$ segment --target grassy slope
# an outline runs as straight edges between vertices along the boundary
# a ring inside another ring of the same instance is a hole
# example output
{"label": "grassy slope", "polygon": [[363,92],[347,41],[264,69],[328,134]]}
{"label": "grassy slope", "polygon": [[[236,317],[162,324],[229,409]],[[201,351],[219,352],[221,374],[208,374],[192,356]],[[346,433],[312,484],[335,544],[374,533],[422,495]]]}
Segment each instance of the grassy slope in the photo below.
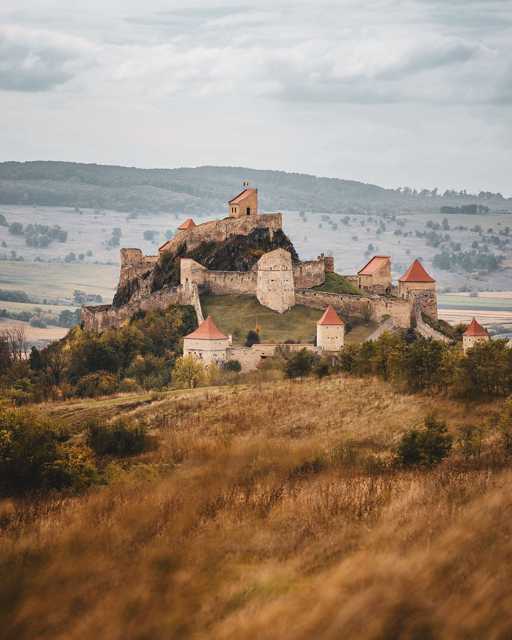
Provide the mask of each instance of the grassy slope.
{"label": "grassy slope", "polygon": [[78,425],[99,407],[109,415],[136,415],[154,429],[160,440],[159,448],[131,462],[131,471],[117,472],[117,481],[76,500],[2,506],[8,516],[0,533],[0,623],[5,639],[163,638],[267,639],[348,638],[366,639],[511,637],[510,600],[512,537],[510,473],[485,460],[464,464],[455,457],[435,471],[379,470],[374,461],[388,458],[399,433],[434,409],[442,412],[452,429],[464,422],[480,424],[498,405],[463,405],[443,400],[396,395],[384,383],[333,378],[319,382],[312,380],[132,396],[48,405],[45,409]]}
{"label": "grassy slope", "polygon": [[[289,339],[304,342],[313,342],[316,336],[316,324],[323,312],[303,306],[297,305],[283,315],[260,305],[254,296],[230,295],[228,296],[205,296],[201,298],[204,315],[212,315],[218,327],[225,333],[233,335],[234,343],[242,343],[248,331],[259,327],[262,342],[283,342]],[[348,333],[346,339],[347,343],[364,340],[374,329],[376,325],[371,323],[354,328],[352,332]]]}
{"label": "grassy slope", "polygon": [[288,339],[299,340],[305,342],[312,342],[316,334],[316,323],[322,314],[317,310],[298,305],[282,315],[278,313],[260,305],[255,297],[238,295],[228,296],[205,296],[201,298],[204,315],[211,315],[221,330],[228,334],[232,334],[235,342],[243,342],[248,331],[260,327],[261,340],[265,342],[284,341]]}
{"label": "grassy slope", "polygon": [[352,284],[343,276],[335,273],[326,273],[326,280],[322,285],[314,288],[315,290],[333,293],[360,294],[362,293],[357,287]]}

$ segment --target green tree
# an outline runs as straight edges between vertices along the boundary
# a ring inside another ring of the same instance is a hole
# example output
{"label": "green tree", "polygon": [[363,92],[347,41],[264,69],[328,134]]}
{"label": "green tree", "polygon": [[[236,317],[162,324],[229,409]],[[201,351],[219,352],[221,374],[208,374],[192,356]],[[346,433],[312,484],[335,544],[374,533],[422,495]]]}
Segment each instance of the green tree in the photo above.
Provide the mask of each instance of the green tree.
{"label": "green tree", "polygon": [[285,362],[285,372],[288,378],[294,378],[306,376],[311,373],[315,360],[314,354],[306,349],[302,349],[289,357]]}
{"label": "green tree", "polygon": [[448,432],[447,427],[445,422],[437,420],[432,416],[426,416],[423,428],[419,429],[413,428],[403,435],[397,449],[397,459],[399,463],[405,466],[432,466],[439,463],[448,456],[452,448],[453,438]]}

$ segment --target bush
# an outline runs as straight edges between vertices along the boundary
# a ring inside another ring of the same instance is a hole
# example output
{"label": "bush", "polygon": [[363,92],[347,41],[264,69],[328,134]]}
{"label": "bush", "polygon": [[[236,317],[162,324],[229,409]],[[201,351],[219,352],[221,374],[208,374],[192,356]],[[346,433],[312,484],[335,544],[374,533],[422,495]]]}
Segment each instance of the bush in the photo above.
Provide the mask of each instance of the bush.
{"label": "bush", "polygon": [[15,494],[37,490],[60,489],[65,488],[82,489],[97,480],[97,471],[91,459],[89,449],[73,447],[68,443],[69,433],[49,421],[29,411],[18,409],[0,410],[0,489],[9,494]]}
{"label": "bush", "polygon": [[172,374],[172,380],[175,385],[179,387],[194,388],[204,382],[206,378],[206,371],[203,363],[190,354],[177,359]]}
{"label": "bush", "polygon": [[403,435],[397,449],[397,459],[399,463],[405,466],[432,466],[441,462],[444,458],[448,456],[452,447],[452,437],[447,430],[446,423],[441,421],[436,420],[432,415],[425,418],[424,427],[421,429],[412,429]]}
{"label": "bush", "polygon": [[105,372],[98,372],[83,376],[78,382],[76,386],[76,392],[79,397],[93,397],[112,394],[116,392],[118,388],[117,378],[112,374]]}
{"label": "bush", "polygon": [[255,344],[259,344],[260,342],[260,338],[259,333],[253,330],[250,330],[247,334],[245,342],[245,346],[250,348],[251,347]]}
{"label": "bush", "polygon": [[285,370],[287,377],[292,378],[300,377],[309,375],[311,373],[315,359],[314,354],[304,348],[302,350],[294,354],[286,361]]}
{"label": "bush", "polygon": [[87,427],[87,442],[96,454],[101,455],[125,456],[138,454],[146,450],[148,443],[147,431],[145,427],[141,425],[131,425],[124,421],[120,421],[113,424],[108,424],[90,423]]}
{"label": "bush", "polygon": [[240,362],[237,360],[229,360],[225,362],[224,362],[222,366],[222,367],[225,371],[236,372],[240,372],[242,367],[241,366]]}

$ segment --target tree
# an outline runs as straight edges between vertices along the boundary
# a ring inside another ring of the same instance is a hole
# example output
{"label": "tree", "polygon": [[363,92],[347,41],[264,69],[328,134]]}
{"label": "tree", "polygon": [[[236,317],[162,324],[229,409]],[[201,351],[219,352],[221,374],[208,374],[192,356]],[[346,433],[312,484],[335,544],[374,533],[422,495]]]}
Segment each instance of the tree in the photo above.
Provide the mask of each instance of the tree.
{"label": "tree", "polygon": [[311,373],[315,359],[314,355],[306,349],[303,349],[295,353],[286,361],[285,368],[286,377],[293,378],[306,376]]}
{"label": "tree", "polygon": [[444,458],[448,456],[452,448],[453,438],[448,432],[447,427],[445,422],[437,420],[434,416],[430,415],[425,418],[424,424],[423,428],[419,429],[414,428],[403,435],[397,449],[397,461],[405,466],[432,466],[441,462]]}
{"label": "tree", "polygon": [[250,330],[247,334],[245,342],[245,346],[250,348],[251,347],[255,344],[259,344],[260,342],[260,337],[258,332],[253,330]]}
{"label": "tree", "polygon": [[195,388],[205,380],[206,374],[205,367],[202,362],[192,355],[187,355],[177,359],[174,367],[172,371],[172,381],[178,386],[189,388]]}

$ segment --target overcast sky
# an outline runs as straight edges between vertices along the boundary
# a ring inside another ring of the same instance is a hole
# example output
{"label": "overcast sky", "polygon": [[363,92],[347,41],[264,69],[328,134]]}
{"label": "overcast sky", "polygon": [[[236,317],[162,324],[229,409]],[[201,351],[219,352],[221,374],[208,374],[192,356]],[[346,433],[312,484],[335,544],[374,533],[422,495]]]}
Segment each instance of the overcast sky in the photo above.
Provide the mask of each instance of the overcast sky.
{"label": "overcast sky", "polygon": [[391,187],[403,186],[493,190],[512,196],[512,0],[256,0],[251,3],[202,0],[0,0],[0,160],[54,159],[152,167],[198,166],[203,164],[232,165],[289,170],[365,181]]}

